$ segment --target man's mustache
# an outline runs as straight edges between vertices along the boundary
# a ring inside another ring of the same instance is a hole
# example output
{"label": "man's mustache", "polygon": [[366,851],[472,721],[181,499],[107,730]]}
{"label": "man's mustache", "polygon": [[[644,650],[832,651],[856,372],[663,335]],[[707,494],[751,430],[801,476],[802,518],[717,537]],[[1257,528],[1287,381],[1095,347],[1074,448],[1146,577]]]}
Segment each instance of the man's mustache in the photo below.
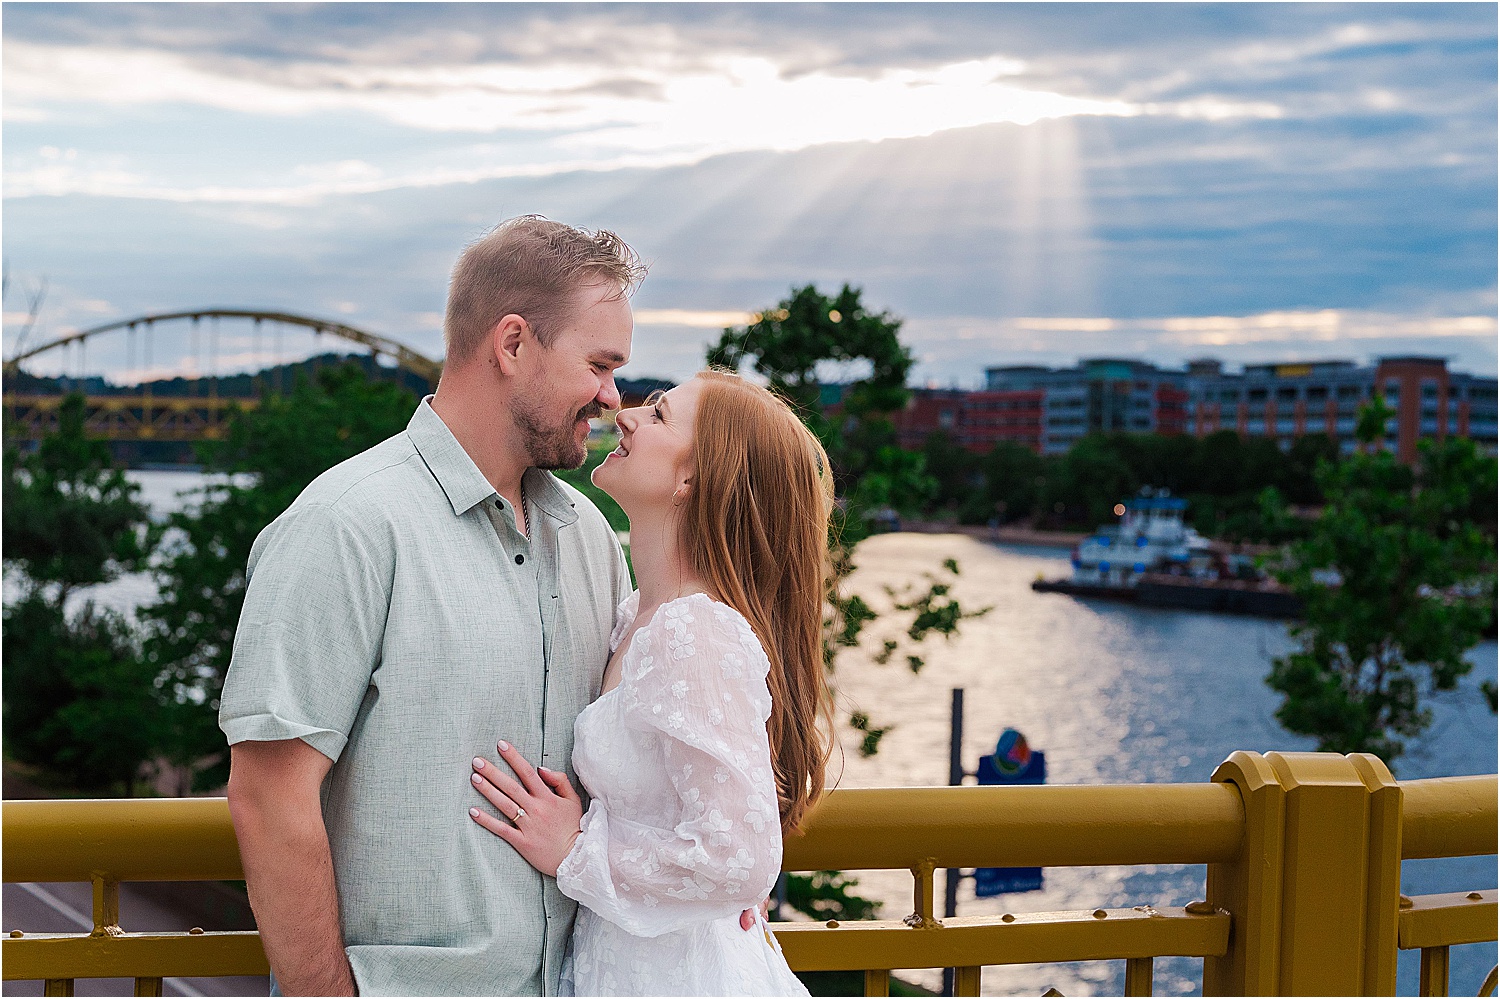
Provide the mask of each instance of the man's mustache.
{"label": "man's mustache", "polygon": [[575,419],[578,420],[590,420],[601,416],[603,412],[603,406],[597,402],[593,402],[579,411]]}

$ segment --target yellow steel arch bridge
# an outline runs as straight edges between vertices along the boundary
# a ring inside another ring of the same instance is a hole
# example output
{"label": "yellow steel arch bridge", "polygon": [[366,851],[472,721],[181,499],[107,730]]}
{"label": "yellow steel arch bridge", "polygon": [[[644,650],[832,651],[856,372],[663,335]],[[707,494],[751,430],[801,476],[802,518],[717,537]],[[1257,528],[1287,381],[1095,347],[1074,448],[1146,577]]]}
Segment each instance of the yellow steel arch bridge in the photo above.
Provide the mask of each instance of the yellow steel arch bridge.
{"label": "yellow steel arch bridge", "polygon": [[[442,369],[442,362],[427,357],[397,341],[340,322],[287,312],[244,308],[203,308],[150,314],[109,322],[19,352],[2,364],[5,381],[4,404],[8,420],[8,433],[21,440],[38,440],[56,428],[63,395],[21,390],[18,384],[23,363],[38,356],[76,348],[80,355],[91,338],[122,331],[143,334],[143,345],[148,352],[152,334],[159,324],[190,322],[195,329],[201,321],[226,319],[252,322],[257,330],[265,323],[302,328],[317,334],[327,334],[361,345],[373,355],[435,386]],[[205,390],[189,395],[154,395],[148,382],[131,394],[88,394],[86,425],[91,434],[112,441],[152,441],[185,442],[222,437],[228,407],[255,408],[258,398],[220,396],[218,376],[201,377]]]}

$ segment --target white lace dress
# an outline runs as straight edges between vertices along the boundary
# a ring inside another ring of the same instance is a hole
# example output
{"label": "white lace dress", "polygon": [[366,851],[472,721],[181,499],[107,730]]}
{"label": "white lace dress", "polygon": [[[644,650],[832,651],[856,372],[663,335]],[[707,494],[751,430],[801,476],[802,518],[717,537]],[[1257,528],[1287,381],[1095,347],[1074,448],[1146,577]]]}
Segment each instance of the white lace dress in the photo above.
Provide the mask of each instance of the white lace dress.
{"label": "white lace dress", "polygon": [[[581,903],[562,980],[563,996],[807,996],[763,924],[746,931],[739,926],[741,911],[758,906],[771,892],[781,866],[782,844],[766,724],[771,707],[767,659],[749,624],[737,611],[704,595],[692,595],[665,603],[634,636],[621,661],[620,682],[577,716],[573,767],[592,797],[578,840],[556,873],[560,891]],[[623,604],[612,649],[635,616],[637,594]]]}

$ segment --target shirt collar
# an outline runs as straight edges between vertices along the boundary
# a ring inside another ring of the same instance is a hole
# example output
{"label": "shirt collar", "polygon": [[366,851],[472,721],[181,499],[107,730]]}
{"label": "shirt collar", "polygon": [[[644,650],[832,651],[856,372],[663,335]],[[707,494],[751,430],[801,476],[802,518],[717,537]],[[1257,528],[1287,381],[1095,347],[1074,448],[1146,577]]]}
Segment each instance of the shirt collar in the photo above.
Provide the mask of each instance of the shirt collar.
{"label": "shirt collar", "polygon": [[[455,515],[461,516],[480,503],[499,495],[432,407],[430,394],[422,400],[408,425],[407,434],[449,500]],[[573,502],[568,493],[551,473],[531,467],[524,474],[525,493],[531,504],[562,524],[572,524],[578,516]]]}

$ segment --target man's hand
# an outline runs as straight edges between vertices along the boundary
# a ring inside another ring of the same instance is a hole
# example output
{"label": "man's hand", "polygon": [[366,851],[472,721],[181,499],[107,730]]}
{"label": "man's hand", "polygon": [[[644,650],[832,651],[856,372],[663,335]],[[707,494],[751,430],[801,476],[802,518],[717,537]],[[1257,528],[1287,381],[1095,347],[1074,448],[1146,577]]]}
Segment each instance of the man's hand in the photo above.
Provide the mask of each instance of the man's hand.
{"label": "man's hand", "polygon": [[[747,909],[742,912],[740,918],[740,924],[743,930],[748,931],[754,928],[756,921],[756,910],[752,909]],[[770,900],[769,898],[762,902],[759,908],[762,919],[768,919]]]}
{"label": "man's hand", "polygon": [[321,811],[320,787],[332,761],[299,739],[265,742],[241,742],[232,747],[228,794],[250,900],[266,954],[283,995],[356,996],[356,984],[344,950],[331,854]]}
{"label": "man's hand", "polygon": [[469,814],[474,821],[510,844],[525,860],[542,873],[555,877],[560,864],[570,851],[581,831],[582,801],[565,774],[545,769],[537,770],[511,744],[501,741],[496,746],[515,777],[479,757],[473,760],[472,784],[504,818],[497,818],[479,807],[471,808]]}

